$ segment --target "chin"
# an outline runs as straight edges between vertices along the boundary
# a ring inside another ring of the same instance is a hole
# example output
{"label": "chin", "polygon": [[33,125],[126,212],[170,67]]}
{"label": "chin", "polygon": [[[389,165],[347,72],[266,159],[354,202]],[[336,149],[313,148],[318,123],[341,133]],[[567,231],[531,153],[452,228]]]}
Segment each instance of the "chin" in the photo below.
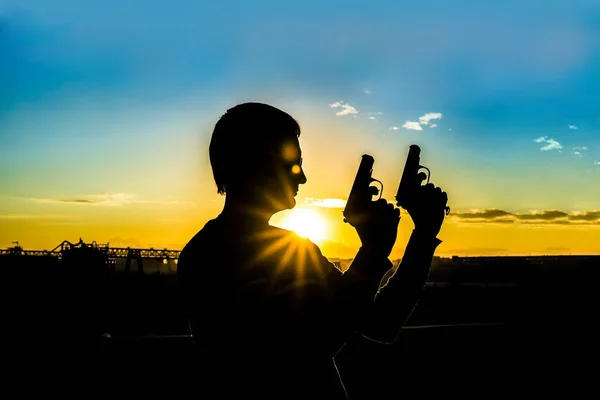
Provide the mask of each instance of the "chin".
{"label": "chin", "polygon": [[292,209],[296,206],[296,202],[295,199],[290,199],[292,200],[288,200],[284,202],[283,201],[282,207],[283,205],[283,210],[281,211],[285,210]]}
{"label": "chin", "polygon": [[288,198],[282,199],[281,204],[282,208],[280,211],[291,209],[292,209],[296,206],[296,202],[295,198],[291,197],[292,198]]}

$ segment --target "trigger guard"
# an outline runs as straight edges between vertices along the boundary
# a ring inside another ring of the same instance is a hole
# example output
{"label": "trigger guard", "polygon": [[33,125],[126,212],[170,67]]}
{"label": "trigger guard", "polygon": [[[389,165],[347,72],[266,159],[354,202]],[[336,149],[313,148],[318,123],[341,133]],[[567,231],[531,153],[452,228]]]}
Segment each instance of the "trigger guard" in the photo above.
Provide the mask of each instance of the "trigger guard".
{"label": "trigger guard", "polygon": [[424,174],[427,176],[426,177],[426,181],[425,185],[429,184],[430,180],[430,170],[426,167],[422,165],[419,165],[417,171],[417,176],[421,173],[425,173],[420,170],[425,170],[428,172]]}
{"label": "trigger guard", "polygon": [[381,199],[383,192],[383,183],[377,179],[371,178],[371,183],[375,182],[379,183],[380,186],[381,184],[381,188],[379,188],[375,186],[369,186],[370,192],[370,193],[374,193],[370,196],[375,196],[378,194],[379,194],[379,198],[377,200]]}

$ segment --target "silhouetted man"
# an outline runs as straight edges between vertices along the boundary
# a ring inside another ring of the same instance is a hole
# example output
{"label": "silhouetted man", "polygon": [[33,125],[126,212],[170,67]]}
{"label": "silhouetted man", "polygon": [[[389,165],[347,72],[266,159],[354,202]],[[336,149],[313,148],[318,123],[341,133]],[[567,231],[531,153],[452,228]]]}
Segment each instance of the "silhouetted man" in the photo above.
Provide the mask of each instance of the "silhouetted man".
{"label": "silhouetted man", "polygon": [[396,239],[400,215],[399,209],[383,200],[373,202],[366,221],[356,228],[362,245],[348,270],[344,274],[327,260],[316,245],[292,232],[268,225],[270,218],[277,212],[294,207],[299,185],[306,183],[299,143],[300,127],[290,115],[272,106],[256,103],[245,103],[229,109],[216,124],[208,150],[218,193],[226,195],[223,211],[202,228],[182,250],[178,263],[178,274],[186,299],[195,345],[202,370],[195,385],[210,398],[228,398],[239,395],[249,398],[347,398],[332,358],[355,331],[384,342],[393,342],[415,305],[428,276],[434,252],[440,242],[436,237],[442,225],[447,198],[446,194],[432,185],[422,186],[418,196],[419,208],[410,212],[415,226],[401,264],[386,286],[378,292],[381,277],[393,267],[388,258]]}

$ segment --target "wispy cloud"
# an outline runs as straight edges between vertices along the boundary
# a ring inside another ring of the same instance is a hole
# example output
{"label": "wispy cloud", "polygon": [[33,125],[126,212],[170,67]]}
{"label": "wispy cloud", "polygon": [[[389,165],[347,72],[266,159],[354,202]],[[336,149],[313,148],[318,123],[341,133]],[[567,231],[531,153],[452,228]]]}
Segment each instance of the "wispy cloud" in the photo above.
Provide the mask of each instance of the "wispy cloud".
{"label": "wispy cloud", "polygon": [[376,114],[377,115],[381,115],[384,113],[380,112],[369,112],[368,115],[369,115],[368,119],[373,120],[377,120]]}
{"label": "wispy cloud", "polygon": [[574,147],[573,150],[574,150],[573,154],[579,156],[581,156],[583,151],[584,152],[587,151],[588,147],[584,146],[580,147]]}
{"label": "wispy cloud", "polygon": [[570,125],[568,126],[569,128],[570,129],[574,130],[578,129],[576,125]]}
{"label": "wispy cloud", "polygon": [[540,137],[536,139],[535,140],[536,143],[545,143],[545,145],[541,147],[541,151],[558,150],[562,149],[563,147],[560,143],[552,138],[547,137],[549,136],[543,136],[545,137]]}
{"label": "wispy cloud", "polygon": [[579,220],[590,221],[599,220],[600,218],[600,211],[588,211],[584,212],[577,212],[573,213],[568,217],[572,220]]}
{"label": "wispy cloud", "polygon": [[127,204],[165,204],[178,205],[191,204],[190,202],[157,200],[148,200],[138,199],[134,194],[118,193],[107,193],[99,195],[80,196],[88,198],[32,198],[29,199],[41,203],[70,204],[92,205],[115,206],[121,206]]}
{"label": "wispy cloud", "polygon": [[395,126],[392,126],[388,129],[391,130],[399,130],[399,127]]}
{"label": "wispy cloud", "polygon": [[346,200],[343,199],[331,198],[318,199],[314,198],[308,198],[304,200],[307,204],[319,207],[330,208],[344,208],[346,204]]}
{"label": "wispy cloud", "polygon": [[407,121],[401,126],[404,128],[409,130],[413,130],[422,131],[421,123],[412,121]]}
{"label": "wispy cloud", "polygon": [[[419,117],[419,122],[415,121],[407,121],[401,126],[404,128],[409,130],[413,130],[422,131],[422,125],[430,125],[431,120],[442,119],[443,114],[438,112],[431,112]],[[430,127],[433,128],[437,127],[437,124],[431,124]]]}
{"label": "wispy cloud", "polygon": [[455,213],[454,216],[464,219],[493,219],[500,218],[508,216],[512,216],[512,214],[503,210],[497,209],[488,209],[482,210],[476,209],[469,212],[459,213]]}
{"label": "wispy cloud", "polygon": [[342,101],[340,101],[330,104],[330,107],[335,108],[341,108],[341,110],[335,113],[338,116],[354,115],[358,114],[358,110],[354,107]]}
{"label": "wispy cloud", "polygon": [[373,94],[372,93],[372,91],[368,89],[364,89],[364,93],[367,95]]}
{"label": "wispy cloud", "polygon": [[562,211],[557,210],[553,210],[537,211],[538,210],[530,212],[529,214],[513,214],[517,219],[526,221],[539,220],[550,221],[554,220],[568,218],[569,214]]}
{"label": "wispy cloud", "polygon": [[428,125],[432,119],[441,119],[443,116],[443,114],[438,112],[431,112],[419,117],[419,120],[420,124],[424,125]]}
{"label": "wispy cloud", "polygon": [[510,224],[514,223],[529,224],[558,224],[563,225],[568,224],[573,225],[592,224],[596,224],[600,225],[600,211],[596,210],[588,211],[576,211],[568,213],[560,210],[533,210],[527,213],[514,213],[499,209],[483,209],[481,210],[472,210],[468,212],[458,212],[450,214],[453,218],[463,222],[474,223],[493,223]]}
{"label": "wispy cloud", "polygon": [[51,214],[29,213],[0,213],[0,220],[57,220],[72,219],[73,216],[57,214]]}
{"label": "wispy cloud", "polygon": [[100,201],[84,199],[39,199],[41,203],[42,202],[49,202],[68,203],[91,204],[99,203]]}
{"label": "wispy cloud", "polygon": [[596,165],[600,165],[600,161],[594,161],[593,164]]}

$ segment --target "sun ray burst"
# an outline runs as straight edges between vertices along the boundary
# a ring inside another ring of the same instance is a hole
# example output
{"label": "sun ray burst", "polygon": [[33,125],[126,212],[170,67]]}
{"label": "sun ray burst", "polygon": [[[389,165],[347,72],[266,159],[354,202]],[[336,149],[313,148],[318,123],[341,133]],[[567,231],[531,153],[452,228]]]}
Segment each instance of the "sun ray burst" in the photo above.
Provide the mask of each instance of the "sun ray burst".
{"label": "sun ray burst", "polygon": [[318,212],[314,210],[305,208],[295,208],[281,223],[281,227],[294,231],[300,236],[307,238],[316,243],[320,242],[326,237],[327,233],[326,225],[324,220]]}

